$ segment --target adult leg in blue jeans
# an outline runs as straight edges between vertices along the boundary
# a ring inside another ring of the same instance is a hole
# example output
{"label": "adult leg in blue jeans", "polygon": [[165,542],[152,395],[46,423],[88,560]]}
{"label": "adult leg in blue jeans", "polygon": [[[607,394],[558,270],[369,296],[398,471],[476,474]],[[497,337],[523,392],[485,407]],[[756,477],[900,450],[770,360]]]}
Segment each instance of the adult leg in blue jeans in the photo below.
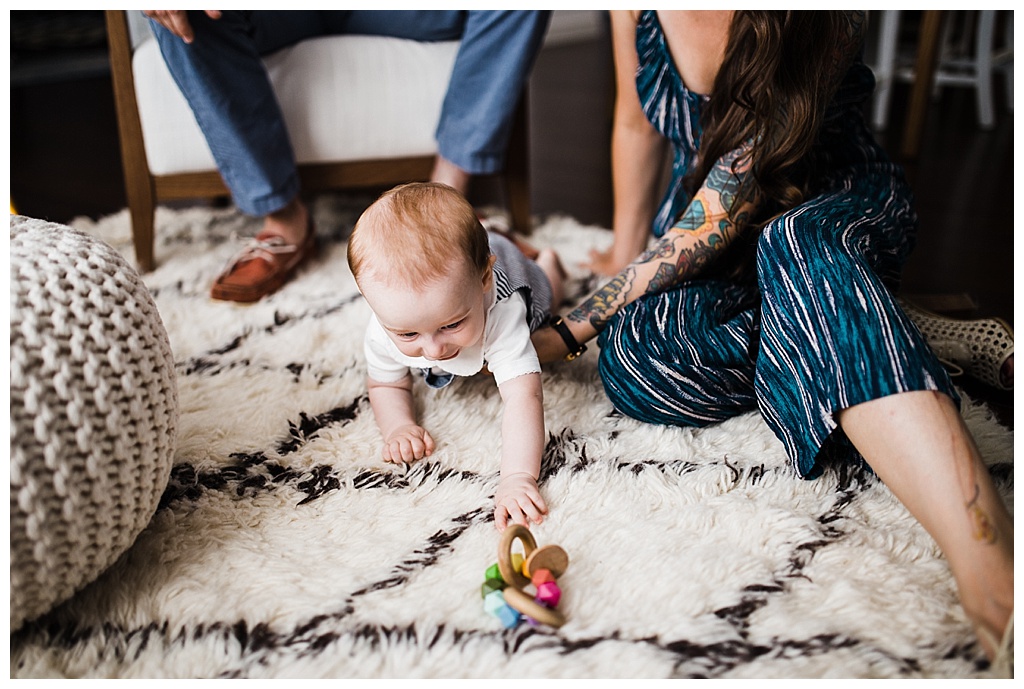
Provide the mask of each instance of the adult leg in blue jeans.
{"label": "adult leg in blue jeans", "polygon": [[312,249],[312,231],[308,212],[298,195],[300,190],[294,155],[282,115],[261,57],[311,37],[343,33],[392,36],[423,41],[462,39],[437,130],[439,153],[432,178],[466,192],[471,175],[495,173],[503,169],[514,109],[542,41],[550,16],[550,11],[246,11],[205,12],[152,11],[148,13],[166,63],[192,109],[236,205],[247,214],[265,218],[257,239],[214,284],[214,297],[252,302],[277,289]]}

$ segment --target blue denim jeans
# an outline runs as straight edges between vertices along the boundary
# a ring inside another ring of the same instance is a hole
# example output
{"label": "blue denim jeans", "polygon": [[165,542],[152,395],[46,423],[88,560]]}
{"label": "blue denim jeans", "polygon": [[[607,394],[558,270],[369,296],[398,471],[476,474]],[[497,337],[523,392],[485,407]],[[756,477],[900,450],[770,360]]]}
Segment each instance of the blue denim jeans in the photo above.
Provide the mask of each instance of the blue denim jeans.
{"label": "blue denim jeans", "polygon": [[285,124],[261,57],[305,39],[330,34],[384,35],[423,41],[461,40],[436,133],[440,155],[470,174],[489,174],[502,171],[514,112],[548,25],[551,11],[446,11],[224,11],[220,19],[212,20],[199,10],[188,12],[196,39],[188,45],[158,24],[150,21],[170,72],[189,103],[236,204],[246,214],[262,216],[282,208],[300,192],[294,156]]}

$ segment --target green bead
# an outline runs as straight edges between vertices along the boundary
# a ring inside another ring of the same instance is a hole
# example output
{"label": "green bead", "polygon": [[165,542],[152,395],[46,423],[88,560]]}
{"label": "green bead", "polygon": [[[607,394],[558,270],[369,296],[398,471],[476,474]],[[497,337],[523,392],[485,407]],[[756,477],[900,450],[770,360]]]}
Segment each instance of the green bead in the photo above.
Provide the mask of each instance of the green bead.
{"label": "green bead", "polygon": [[481,593],[482,597],[486,597],[490,593],[494,591],[502,591],[507,585],[502,579],[488,578],[483,584],[481,588]]}
{"label": "green bead", "polygon": [[498,563],[494,563],[487,569],[485,575],[485,579],[494,579],[503,580]]}

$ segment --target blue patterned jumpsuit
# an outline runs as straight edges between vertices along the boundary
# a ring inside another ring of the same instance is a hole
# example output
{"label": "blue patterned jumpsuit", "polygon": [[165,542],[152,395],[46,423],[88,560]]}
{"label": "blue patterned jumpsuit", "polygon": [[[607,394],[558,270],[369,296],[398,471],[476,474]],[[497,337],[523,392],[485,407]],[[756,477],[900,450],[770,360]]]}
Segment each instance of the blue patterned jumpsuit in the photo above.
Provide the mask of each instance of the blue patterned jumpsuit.
{"label": "blue patterned jumpsuit", "polygon": [[[856,404],[907,390],[939,390],[960,402],[948,376],[920,333],[893,298],[900,272],[914,242],[917,219],[901,168],[891,162],[867,129],[862,109],[875,84],[870,70],[858,58],[845,76],[827,111],[818,143],[820,172],[806,201],[771,221],[754,239],[755,260],[723,267],[663,292],[645,295],[620,310],[601,333],[599,367],[605,390],[618,411],[650,423],[701,426],[757,409],[781,441],[800,476],[817,477],[824,456],[857,457],[835,420],[836,412]],[[691,202],[681,182],[697,156],[701,133],[700,112],[707,98],[687,91],[675,68],[654,10],[641,14],[636,35],[640,66],[636,79],[640,101],[649,120],[674,146],[673,178],[654,223],[654,234],[661,237]]]}

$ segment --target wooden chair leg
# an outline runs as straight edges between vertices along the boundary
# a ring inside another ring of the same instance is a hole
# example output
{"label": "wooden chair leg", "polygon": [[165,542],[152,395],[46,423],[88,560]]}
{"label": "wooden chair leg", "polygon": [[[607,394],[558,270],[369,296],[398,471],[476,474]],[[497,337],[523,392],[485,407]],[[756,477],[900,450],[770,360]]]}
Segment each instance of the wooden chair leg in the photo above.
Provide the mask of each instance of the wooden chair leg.
{"label": "wooden chair leg", "polygon": [[945,18],[945,11],[941,10],[923,10],[914,74],[914,81],[906,114],[900,153],[904,160],[915,161],[918,157],[931,90],[933,85],[942,28]]}
{"label": "wooden chair leg", "polygon": [[154,221],[155,191],[153,178],[149,171],[144,146],[134,87],[131,45],[125,10],[106,10],[105,14],[113,85],[127,201],[129,205],[137,263],[141,272],[150,272],[154,266]]}
{"label": "wooden chair leg", "polygon": [[532,231],[529,173],[529,164],[528,105],[525,89],[517,107],[509,144],[504,178],[506,201],[510,211],[512,229],[522,235],[529,235]]}
{"label": "wooden chair leg", "polygon": [[136,190],[133,194],[130,183],[128,189],[128,202],[130,214],[134,249],[139,270],[144,273],[152,271],[155,267],[154,250],[155,200],[151,190],[148,194],[141,190]]}

